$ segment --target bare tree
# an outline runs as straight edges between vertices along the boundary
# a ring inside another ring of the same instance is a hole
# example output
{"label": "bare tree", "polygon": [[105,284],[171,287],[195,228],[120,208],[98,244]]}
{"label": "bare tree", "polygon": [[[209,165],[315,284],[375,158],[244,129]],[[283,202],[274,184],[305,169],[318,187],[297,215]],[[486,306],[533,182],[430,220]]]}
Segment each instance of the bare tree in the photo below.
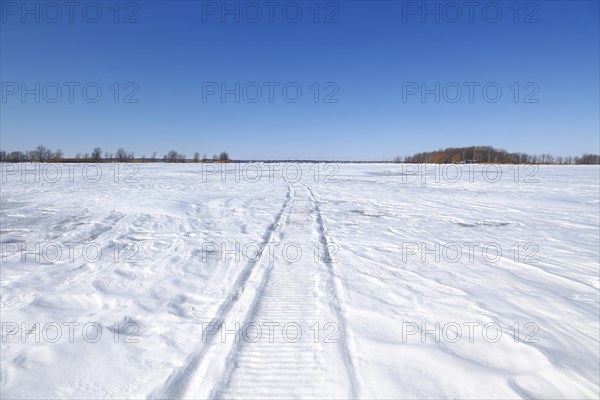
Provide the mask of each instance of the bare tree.
{"label": "bare tree", "polygon": [[91,159],[95,162],[99,162],[102,158],[102,149],[99,147],[95,147],[97,148],[94,148],[91,154]]}
{"label": "bare tree", "polygon": [[180,156],[178,152],[174,150],[170,150],[167,154],[166,157],[166,161],[171,163],[175,163],[176,162],[179,160]]}
{"label": "bare tree", "polygon": [[35,148],[37,149],[32,152],[32,158],[40,162],[45,162],[49,160],[52,156],[52,154],[51,150],[42,145],[40,145]]}
{"label": "bare tree", "polygon": [[16,162],[23,161],[24,154],[20,151],[13,151],[6,157],[8,157],[8,161],[12,162]]}
{"label": "bare tree", "polygon": [[129,154],[122,148],[120,148],[116,151],[115,156],[117,161],[120,162],[125,162],[128,160]]}
{"label": "bare tree", "polygon": [[229,156],[227,152],[225,151],[224,151],[220,153],[219,158],[220,161],[227,161],[229,160]]}
{"label": "bare tree", "polygon": [[156,161],[157,153],[155,150],[152,154],[151,159],[153,162]]}
{"label": "bare tree", "polygon": [[63,156],[63,151],[60,149],[58,149],[53,153],[52,158],[54,161],[58,161],[62,160]]}
{"label": "bare tree", "polygon": [[200,160],[200,156],[199,152],[195,152],[194,155],[193,159],[195,163],[198,163]]}

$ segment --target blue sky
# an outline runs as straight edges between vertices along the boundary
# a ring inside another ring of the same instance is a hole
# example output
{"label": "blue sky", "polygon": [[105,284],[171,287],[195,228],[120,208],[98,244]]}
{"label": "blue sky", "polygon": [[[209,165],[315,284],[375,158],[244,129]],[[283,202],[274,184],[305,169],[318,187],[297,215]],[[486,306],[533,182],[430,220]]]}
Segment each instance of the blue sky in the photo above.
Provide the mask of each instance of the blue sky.
{"label": "blue sky", "polygon": [[249,2],[228,2],[224,13],[223,2],[186,1],[82,2],[70,9],[61,2],[26,2],[1,1],[0,69],[2,85],[0,146],[5,150],[32,149],[40,143],[69,155],[99,147],[112,152],[122,146],[139,156],[176,149],[191,157],[195,151],[209,155],[226,149],[236,159],[300,158],[376,160],[449,146],[491,145],[513,151],[566,155],[600,151],[599,102],[599,1],[476,2],[471,10],[462,2],[345,1]]}

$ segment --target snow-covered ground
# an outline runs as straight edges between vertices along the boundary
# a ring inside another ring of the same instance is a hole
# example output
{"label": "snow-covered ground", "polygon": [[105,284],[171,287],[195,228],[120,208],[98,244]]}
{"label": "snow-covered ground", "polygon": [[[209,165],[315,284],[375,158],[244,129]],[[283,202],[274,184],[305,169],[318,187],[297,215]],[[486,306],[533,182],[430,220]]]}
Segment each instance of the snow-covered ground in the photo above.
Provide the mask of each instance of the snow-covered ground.
{"label": "snow-covered ground", "polygon": [[195,164],[126,164],[78,165],[1,164],[1,345],[0,398],[293,398],[599,398],[600,370],[599,318],[600,174],[597,166],[460,166],[311,164],[243,164],[222,166]]}

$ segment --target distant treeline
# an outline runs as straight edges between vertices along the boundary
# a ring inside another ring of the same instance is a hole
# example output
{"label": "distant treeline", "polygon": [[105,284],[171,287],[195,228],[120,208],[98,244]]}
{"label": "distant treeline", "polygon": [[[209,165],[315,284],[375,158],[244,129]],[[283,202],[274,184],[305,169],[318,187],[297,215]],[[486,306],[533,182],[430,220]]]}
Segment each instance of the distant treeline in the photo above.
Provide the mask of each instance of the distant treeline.
{"label": "distant treeline", "polygon": [[[418,153],[411,156],[395,157],[393,163],[488,163],[511,164],[575,164],[600,165],[600,155],[584,153],[580,156],[555,156],[548,154],[535,155],[524,153],[510,153],[502,149],[497,149],[491,146],[472,146],[456,148],[452,147],[435,151]],[[0,162],[158,162],[181,163],[198,162],[232,162],[228,153],[224,151],[209,158],[205,154],[201,156],[199,152],[195,152],[193,158],[189,159],[183,154],[171,149],[161,157],[155,152],[148,156],[144,155],[136,158],[133,152],[129,152],[120,147],[115,153],[105,152],[99,147],[94,148],[90,153],[77,153],[75,157],[64,157],[62,150],[53,151],[41,145],[30,151],[0,151]],[[238,162],[317,162],[313,160],[238,160]],[[335,161],[319,161],[319,162],[352,163],[378,163],[390,161]]]}
{"label": "distant treeline", "polygon": [[40,144],[35,150],[29,151],[11,151],[13,152],[0,151],[0,162],[168,162],[172,163],[199,162],[230,162],[229,154],[224,151],[218,155],[214,154],[210,159],[206,155],[200,156],[200,153],[195,152],[192,159],[187,159],[185,155],[174,150],[171,150],[162,157],[158,157],[158,152],[153,152],[148,158],[146,155],[136,158],[133,152],[129,152],[120,147],[115,153],[105,152],[99,147],[94,148],[91,153],[77,153],[75,157],[64,157],[63,151],[59,149],[54,151]]}
{"label": "distant treeline", "polygon": [[600,164],[600,154],[589,154],[585,153],[580,156],[570,156],[564,157],[547,154],[543,154],[537,155],[517,152],[513,154],[502,149],[497,149],[491,146],[471,146],[456,148],[452,147],[435,151],[418,153],[411,156],[399,157],[395,157],[394,162],[407,163],[489,163],[514,164]]}

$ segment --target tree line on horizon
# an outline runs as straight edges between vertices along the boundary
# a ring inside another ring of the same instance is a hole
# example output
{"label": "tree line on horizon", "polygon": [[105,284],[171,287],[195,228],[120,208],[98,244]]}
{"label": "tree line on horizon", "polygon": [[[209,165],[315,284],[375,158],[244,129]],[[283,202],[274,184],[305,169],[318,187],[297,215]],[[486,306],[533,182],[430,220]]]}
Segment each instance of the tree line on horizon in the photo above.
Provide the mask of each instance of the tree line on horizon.
{"label": "tree line on horizon", "polygon": [[117,149],[116,153],[105,152],[99,147],[94,148],[91,153],[78,153],[73,157],[64,157],[64,152],[60,149],[54,151],[42,145],[38,145],[35,150],[29,151],[11,151],[13,152],[0,151],[0,162],[163,162],[174,163],[197,162],[227,162],[231,161],[228,153],[224,151],[209,158],[205,154],[201,157],[199,152],[195,152],[192,159],[187,159],[185,155],[174,150],[170,150],[161,158],[158,157],[158,152],[153,152],[148,158],[146,155],[136,158],[133,152],[129,152],[122,148]]}
{"label": "tree line on horizon", "polygon": [[417,153],[411,156],[395,157],[393,162],[400,163],[432,163],[436,164],[457,163],[483,163],[506,164],[578,164],[595,165],[600,164],[600,154],[595,154],[585,153],[580,156],[570,156],[562,157],[544,153],[539,155],[516,152],[511,153],[503,149],[498,149],[491,146],[470,146],[468,147],[451,147],[434,151]]}
{"label": "tree line on horizon", "polygon": [[[600,165],[600,154],[585,153],[580,156],[555,156],[548,154],[537,155],[518,152],[511,153],[491,146],[470,146],[457,148],[451,147],[434,151],[417,153],[411,156],[395,157],[393,163],[432,163],[436,164],[455,163],[486,163],[509,164],[557,164]],[[116,153],[105,152],[99,147],[94,148],[91,153],[78,153],[73,157],[65,157],[61,148],[54,151],[40,144],[33,151],[16,151],[8,152],[0,150],[0,162],[165,162],[169,163],[208,162],[232,162],[226,150],[209,158],[205,154],[201,157],[199,152],[195,152],[192,159],[187,159],[185,155],[174,150],[168,151],[161,159],[155,151],[148,158],[146,155],[136,158],[133,152],[129,152],[122,148],[117,149]]]}

